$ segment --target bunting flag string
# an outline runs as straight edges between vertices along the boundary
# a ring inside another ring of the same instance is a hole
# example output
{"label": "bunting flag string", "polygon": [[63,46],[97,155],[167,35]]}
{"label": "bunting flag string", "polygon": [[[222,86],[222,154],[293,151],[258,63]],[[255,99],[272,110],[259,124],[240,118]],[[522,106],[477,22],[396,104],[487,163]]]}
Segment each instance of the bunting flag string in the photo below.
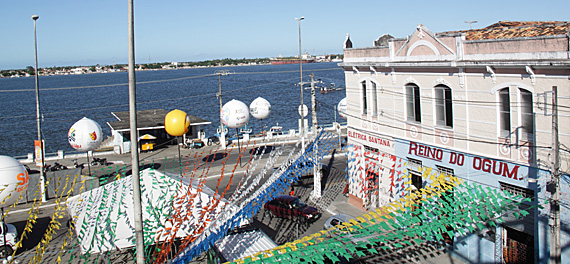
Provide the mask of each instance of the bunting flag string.
{"label": "bunting flag string", "polygon": [[[314,234],[261,253],[234,262],[236,263],[271,262],[283,256],[294,262],[301,261],[309,256],[313,260],[318,256],[330,256],[325,253],[333,251],[348,259],[365,255],[364,249],[370,252],[377,252],[374,247],[381,247],[385,250],[396,250],[406,245],[418,244],[427,241],[441,241],[445,239],[442,233],[452,237],[458,234],[466,235],[484,227],[485,220],[491,223],[498,222],[507,212],[521,203],[528,200],[520,195],[516,196],[506,191],[499,191],[495,189],[487,189],[482,191],[480,186],[464,183],[458,179],[446,179],[450,176],[441,174],[434,177],[438,180],[429,187],[436,192],[427,192],[422,189],[418,190],[419,194],[406,196],[386,207],[377,209],[376,212],[370,212],[361,217],[328,230],[325,237],[320,233]],[[417,207],[403,207],[402,203],[417,202],[416,197],[423,197]],[[455,191],[451,194],[447,193],[441,184],[453,185]],[[514,216],[527,214],[530,209],[514,211]],[[471,203],[461,203],[453,200],[459,198],[470,199]],[[457,228],[453,231],[448,231],[446,227],[453,224]],[[381,246],[385,244],[393,247]]]}

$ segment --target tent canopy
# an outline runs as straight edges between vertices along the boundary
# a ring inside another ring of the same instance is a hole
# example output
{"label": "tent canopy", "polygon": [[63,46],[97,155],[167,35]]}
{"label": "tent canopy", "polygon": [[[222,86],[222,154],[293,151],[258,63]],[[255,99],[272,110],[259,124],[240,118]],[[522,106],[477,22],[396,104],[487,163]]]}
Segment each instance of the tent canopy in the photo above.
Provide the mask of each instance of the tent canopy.
{"label": "tent canopy", "polygon": [[144,135],[139,137],[139,140],[143,139],[144,140],[151,140],[156,139],[156,137],[152,135],[148,134],[146,134]]}
{"label": "tent canopy", "polygon": [[[199,232],[196,228],[205,222],[209,224],[228,204],[226,200],[222,200],[216,207],[211,206],[216,200],[215,193],[203,184],[199,186],[197,181],[189,182],[182,182],[153,169],[148,169],[141,172],[141,196],[145,245],[154,244],[158,241],[165,241],[174,235],[179,238]],[[134,207],[132,188],[132,175],[72,197],[67,200],[67,207],[75,225],[75,231],[81,247],[82,253],[100,253],[112,250],[130,248],[135,246]],[[176,231],[170,229],[181,216],[188,216]]]}

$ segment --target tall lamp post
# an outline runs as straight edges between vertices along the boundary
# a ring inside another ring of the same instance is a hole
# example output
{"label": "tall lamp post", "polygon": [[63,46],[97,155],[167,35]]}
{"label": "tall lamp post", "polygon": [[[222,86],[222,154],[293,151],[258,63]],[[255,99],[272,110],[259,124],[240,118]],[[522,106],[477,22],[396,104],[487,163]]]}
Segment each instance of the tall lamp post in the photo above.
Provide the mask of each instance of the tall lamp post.
{"label": "tall lamp post", "polygon": [[471,21],[464,21],[464,22],[469,24],[470,26],[470,31],[472,29],[472,25],[473,23],[477,23],[478,21],[479,20],[475,20]]}
{"label": "tall lamp post", "polygon": [[34,35],[35,57],[35,81],[36,103],[36,110],[37,132],[38,140],[40,143],[40,159],[41,164],[40,173],[40,192],[42,196],[42,201],[44,202],[46,201],[45,188],[45,177],[43,169],[44,163],[44,148],[42,139],[41,128],[40,111],[39,92],[38,69],[37,43],[36,26],[36,21],[40,17],[37,15],[32,15],[31,19],[33,20],[34,30]]}
{"label": "tall lamp post", "polygon": [[295,20],[298,20],[299,34],[299,53],[300,75],[300,97],[301,101],[300,108],[300,113],[301,117],[300,118],[301,122],[300,129],[300,133],[302,145],[302,151],[303,153],[305,149],[304,136],[305,127],[304,129],[304,112],[303,114],[304,109],[303,104],[304,106],[303,93],[303,82],[302,77],[303,79],[302,66],[302,59],[301,38],[301,20],[304,20],[304,16],[299,18],[295,18]]}
{"label": "tall lamp post", "polygon": [[139,168],[139,160],[137,138],[137,119],[136,96],[135,54],[134,21],[134,0],[128,0],[128,57],[129,103],[129,109],[131,148],[132,176],[132,185],[134,209],[133,207],[134,216],[136,251],[136,264],[145,264],[144,249],[143,218]]}

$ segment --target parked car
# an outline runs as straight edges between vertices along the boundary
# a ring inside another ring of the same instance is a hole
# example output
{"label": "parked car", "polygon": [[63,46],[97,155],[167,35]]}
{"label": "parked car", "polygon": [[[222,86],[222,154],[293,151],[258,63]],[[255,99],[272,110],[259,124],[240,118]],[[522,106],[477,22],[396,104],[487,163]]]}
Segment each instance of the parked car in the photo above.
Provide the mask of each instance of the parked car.
{"label": "parked car", "polygon": [[[313,162],[309,161],[304,161],[306,162],[301,162],[297,164],[292,168],[293,172],[300,171],[300,173],[299,177],[312,176],[313,174],[313,166],[314,166]],[[319,168],[321,173],[321,177],[322,177],[326,174],[328,174],[329,170],[328,165],[323,163],[319,163]]]}
{"label": "parked car", "polygon": [[313,222],[317,220],[321,217],[321,213],[315,208],[307,205],[297,197],[285,195],[282,195],[269,202],[264,205],[265,213],[269,214],[272,217],[277,217],[290,219],[296,221],[303,223],[308,223]]}
{"label": "parked car", "polygon": [[334,215],[327,219],[324,224],[324,229],[329,229],[333,227],[345,223],[343,222],[348,222],[349,220],[355,218],[351,216],[344,214],[336,214],[338,215]]}
{"label": "parked car", "polygon": [[211,136],[209,137],[208,138],[207,145],[210,146],[214,144],[219,145],[220,143],[219,138],[216,136]]}
{"label": "parked car", "polygon": [[[297,183],[300,184],[312,184],[314,178],[312,177],[314,176],[313,169],[313,163],[309,161],[305,162],[304,162],[297,164],[296,164],[294,168],[292,168],[291,174],[297,174],[299,177]],[[329,174],[329,166],[323,163],[319,163],[318,166],[319,166],[320,174],[321,179],[327,175]]]}
{"label": "parked car", "polygon": [[[9,256],[11,256],[16,248],[15,247],[16,242],[17,244],[18,238],[18,234],[17,230],[15,226],[11,224],[6,224],[2,222],[0,222],[1,223],[0,228],[0,245],[2,245],[0,248],[0,259],[5,259]],[[6,239],[4,242],[4,235],[5,234]]]}

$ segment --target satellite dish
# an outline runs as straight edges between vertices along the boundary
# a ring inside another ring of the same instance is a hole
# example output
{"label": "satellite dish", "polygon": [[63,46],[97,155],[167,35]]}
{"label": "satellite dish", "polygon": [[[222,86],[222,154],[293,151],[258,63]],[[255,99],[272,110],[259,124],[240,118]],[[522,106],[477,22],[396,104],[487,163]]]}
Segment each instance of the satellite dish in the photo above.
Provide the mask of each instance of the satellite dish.
{"label": "satellite dish", "polygon": [[264,119],[268,117],[271,111],[271,104],[265,99],[261,97],[257,97],[250,105],[250,113],[254,118],[259,119]]}
{"label": "satellite dish", "polygon": [[187,133],[190,125],[190,117],[183,111],[176,109],[169,112],[165,117],[165,129],[168,134],[172,136],[181,136]]}
{"label": "satellite dish", "polygon": [[339,114],[342,118],[346,119],[347,105],[347,101],[346,97],[339,102],[337,106],[337,110]]}
{"label": "satellite dish", "polygon": [[102,140],[102,129],[98,123],[88,118],[84,117],[78,121],[69,129],[68,134],[68,141],[73,148],[77,150],[84,151],[90,151],[94,150],[101,144]]}
{"label": "satellite dish", "polygon": [[247,106],[243,102],[236,100],[231,100],[224,105],[220,116],[223,124],[230,128],[239,128],[245,125],[249,120],[249,110]]}
{"label": "satellite dish", "polygon": [[19,199],[20,193],[27,189],[29,180],[29,176],[25,167],[17,160],[11,157],[7,156],[0,155],[0,206],[7,207],[14,204]]}

